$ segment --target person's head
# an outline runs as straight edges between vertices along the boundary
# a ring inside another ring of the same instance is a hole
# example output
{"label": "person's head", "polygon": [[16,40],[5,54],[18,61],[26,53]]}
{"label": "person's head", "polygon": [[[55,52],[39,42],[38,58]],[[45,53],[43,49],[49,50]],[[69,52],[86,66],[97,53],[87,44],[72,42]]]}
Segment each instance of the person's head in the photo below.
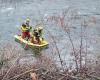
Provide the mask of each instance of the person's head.
{"label": "person's head", "polygon": [[43,27],[38,27],[38,30],[41,31],[43,30]]}
{"label": "person's head", "polygon": [[25,27],[27,26],[23,23],[22,26]]}
{"label": "person's head", "polygon": [[37,29],[34,29],[33,32],[37,32]]}
{"label": "person's head", "polygon": [[26,23],[29,23],[30,21],[30,19],[28,18],[26,18]]}

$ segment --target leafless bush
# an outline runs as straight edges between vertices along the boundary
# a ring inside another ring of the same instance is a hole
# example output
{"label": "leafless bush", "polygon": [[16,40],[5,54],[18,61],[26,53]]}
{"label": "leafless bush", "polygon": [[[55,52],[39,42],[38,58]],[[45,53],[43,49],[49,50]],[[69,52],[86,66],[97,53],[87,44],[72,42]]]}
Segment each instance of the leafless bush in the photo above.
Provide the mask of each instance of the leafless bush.
{"label": "leafless bush", "polygon": [[9,72],[6,76],[6,77],[1,80],[9,80],[7,79],[12,80],[31,80],[30,72],[31,73],[35,73],[36,74],[38,79],[36,80],[64,80],[69,79],[73,80],[75,78],[71,76],[70,76],[68,72],[69,71],[65,71],[65,74],[64,72],[60,72],[59,70],[54,71],[56,70],[50,70],[41,65],[38,65],[36,62],[36,64],[28,66],[25,65],[21,66],[14,66]]}
{"label": "leafless bush", "polygon": [[[69,74],[69,72],[67,69],[65,72],[61,72],[59,69],[59,68],[53,59],[46,55],[42,53],[42,54],[43,55],[37,56],[37,61],[33,64],[29,65],[25,64],[22,65],[18,63],[16,65],[16,63],[20,56],[18,56],[18,57],[14,62],[13,60],[12,64],[8,66],[8,65],[6,64],[8,67],[7,68],[3,65],[0,70],[0,79],[3,80],[31,80],[30,72],[31,73],[35,73],[37,76],[38,80],[63,80],[68,79],[72,79],[74,78],[69,75],[70,74],[72,73],[70,72]],[[20,51],[19,52],[17,48],[17,51],[13,46],[12,48],[10,44],[9,46],[11,47],[7,49],[7,45],[5,49],[9,51],[11,51],[11,54],[12,54],[12,51],[15,50],[16,50],[16,53],[19,53]],[[9,53],[10,57],[7,57],[8,60],[11,61],[15,58],[17,57],[17,55],[16,57],[14,51],[12,56],[11,57],[10,52]],[[7,59],[5,58],[4,58],[2,59]],[[7,61],[5,62],[7,63]],[[9,61],[8,63],[9,65]]]}
{"label": "leafless bush", "polygon": [[22,50],[17,48],[18,47],[11,44],[7,43],[7,44],[1,46],[3,47],[0,47],[0,71],[1,77],[0,77],[1,79],[4,74],[6,75],[4,76],[8,75],[8,73],[12,68],[18,64],[18,59],[19,61],[20,56],[23,56],[20,54],[23,54],[23,51]]}
{"label": "leafless bush", "polygon": [[[70,10],[70,8],[67,9],[62,12],[62,15],[57,14],[50,16],[47,17],[47,21],[52,23],[56,24],[57,28],[58,26],[61,27],[62,30],[67,33],[67,35],[72,46],[72,54],[74,57],[74,59],[73,59],[75,63],[76,67],[75,65],[77,72],[78,73],[80,73],[80,76],[85,75],[88,73],[88,67],[90,67],[86,64],[88,64],[88,53],[89,55],[87,47],[91,45],[88,45],[90,38],[89,37],[91,36],[88,36],[87,29],[90,29],[88,28],[92,25],[90,24],[94,24],[95,26],[96,22],[96,18],[92,16],[92,17],[90,16],[88,20],[87,18],[85,19],[84,20],[83,16],[80,16],[77,11],[78,10]],[[72,27],[75,28],[70,24],[74,24],[72,22],[76,20],[79,19],[80,21],[80,29],[79,33],[80,33],[79,37],[80,41],[79,39],[80,42],[79,47],[75,47],[73,38],[71,33],[72,33],[71,31]],[[51,36],[51,37],[53,40],[53,41],[55,44],[56,49],[59,56],[59,58],[63,69],[63,65],[62,62],[65,61],[61,58],[61,54],[58,53],[60,53],[58,48],[56,46],[56,41],[57,41],[49,31],[48,31]]]}

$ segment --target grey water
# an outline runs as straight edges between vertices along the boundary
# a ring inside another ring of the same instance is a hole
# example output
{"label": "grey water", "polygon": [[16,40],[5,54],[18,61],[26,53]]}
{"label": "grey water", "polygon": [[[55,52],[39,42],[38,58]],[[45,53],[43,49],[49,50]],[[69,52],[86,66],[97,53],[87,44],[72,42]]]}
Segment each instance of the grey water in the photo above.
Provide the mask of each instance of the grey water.
{"label": "grey water", "polygon": [[[15,44],[19,45],[14,41],[14,35],[20,33],[19,29],[22,23],[25,21],[26,17],[30,17],[31,21],[31,24],[34,28],[37,23],[38,23],[46,16],[52,15],[53,14],[58,13],[60,14],[62,10],[66,9],[67,8],[76,9],[80,15],[87,16],[95,16],[97,20],[96,25],[95,24],[94,28],[89,28],[88,32],[92,37],[95,36],[100,40],[100,8],[100,0],[0,0],[0,43],[4,43],[5,44],[6,42]],[[45,36],[48,41],[49,39],[48,34],[46,30],[47,28],[51,33],[52,35],[56,37],[60,38],[62,39],[58,41],[57,45],[59,49],[63,55],[66,55],[66,53],[69,53],[70,53],[71,49],[71,45],[69,41],[68,42],[68,37],[65,36],[65,33],[57,28],[53,28],[55,27],[52,25],[48,25],[50,26],[45,26],[46,29],[44,29],[45,33],[44,37]],[[93,42],[91,46],[89,46],[90,53],[91,52],[98,54],[100,50],[99,51],[100,46],[100,42],[98,40],[98,43]],[[75,37],[78,37],[74,35],[74,45],[75,43],[76,47],[79,42]],[[79,31],[78,28],[75,31],[77,36],[77,32]],[[72,25],[74,26],[78,26],[80,25],[74,24]],[[64,44],[66,47],[66,49],[62,49],[64,48]],[[61,56],[63,57],[61,58],[66,58],[65,56]],[[68,54],[67,55],[67,57],[68,59]],[[65,45],[66,42],[67,45]],[[90,42],[89,44],[91,44]],[[64,37],[61,37],[62,36]]]}

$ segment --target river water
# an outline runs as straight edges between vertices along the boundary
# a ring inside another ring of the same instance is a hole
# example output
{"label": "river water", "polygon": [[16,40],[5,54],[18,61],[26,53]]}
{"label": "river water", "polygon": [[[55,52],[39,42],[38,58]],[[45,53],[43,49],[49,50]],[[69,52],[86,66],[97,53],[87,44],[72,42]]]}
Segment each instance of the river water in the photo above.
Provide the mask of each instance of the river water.
{"label": "river water", "polygon": [[[0,0],[0,43],[4,43],[5,45],[6,41],[8,43],[18,44],[14,41],[14,37],[13,36],[18,33],[20,33],[19,29],[21,24],[23,23],[26,18],[26,17],[30,17],[31,21],[31,25],[33,25],[33,27],[38,23],[46,16],[52,15],[53,14],[58,13],[60,14],[63,9],[69,8],[77,10],[78,14],[83,16],[86,17],[92,16],[95,17],[96,21],[96,24],[92,25],[92,28],[87,28],[90,30],[87,30],[88,34],[92,36],[92,42],[88,44],[91,44],[88,49],[89,51],[94,53],[99,54],[100,42],[99,43],[100,37],[100,8],[99,3],[100,5],[100,0]],[[45,36],[48,41],[49,39],[48,34],[46,30],[47,29],[49,30],[52,35],[59,39],[62,39],[57,42],[57,45],[62,54],[65,55],[67,54],[65,53],[70,53],[71,49],[71,45],[68,39],[68,37],[66,37],[64,32],[58,28],[56,28],[52,25],[48,25],[50,26],[45,26],[46,29],[44,30],[45,32]],[[75,34],[73,38],[74,42],[74,43],[77,47],[78,42],[79,43],[77,35],[78,35],[79,30],[78,28],[71,34]],[[94,40],[94,38],[96,38],[98,39],[96,43]],[[77,24],[72,24],[75,26],[80,26]],[[67,58],[64,56],[62,56],[63,59]],[[64,44],[66,47],[66,49],[64,49]],[[66,42],[66,46],[65,44]],[[68,54],[67,55],[68,58]]]}

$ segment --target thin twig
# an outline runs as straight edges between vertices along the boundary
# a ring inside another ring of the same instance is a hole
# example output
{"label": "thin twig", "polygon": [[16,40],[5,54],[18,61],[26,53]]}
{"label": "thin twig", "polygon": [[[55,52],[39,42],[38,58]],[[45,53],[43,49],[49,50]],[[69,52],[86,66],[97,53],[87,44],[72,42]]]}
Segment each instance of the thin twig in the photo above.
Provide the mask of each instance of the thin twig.
{"label": "thin twig", "polygon": [[37,69],[31,69],[27,71],[25,71],[25,72],[13,77],[8,80],[13,80],[20,77],[21,76],[25,75],[25,74],[35,71],[33,72],[40,70],[41,68]]}

